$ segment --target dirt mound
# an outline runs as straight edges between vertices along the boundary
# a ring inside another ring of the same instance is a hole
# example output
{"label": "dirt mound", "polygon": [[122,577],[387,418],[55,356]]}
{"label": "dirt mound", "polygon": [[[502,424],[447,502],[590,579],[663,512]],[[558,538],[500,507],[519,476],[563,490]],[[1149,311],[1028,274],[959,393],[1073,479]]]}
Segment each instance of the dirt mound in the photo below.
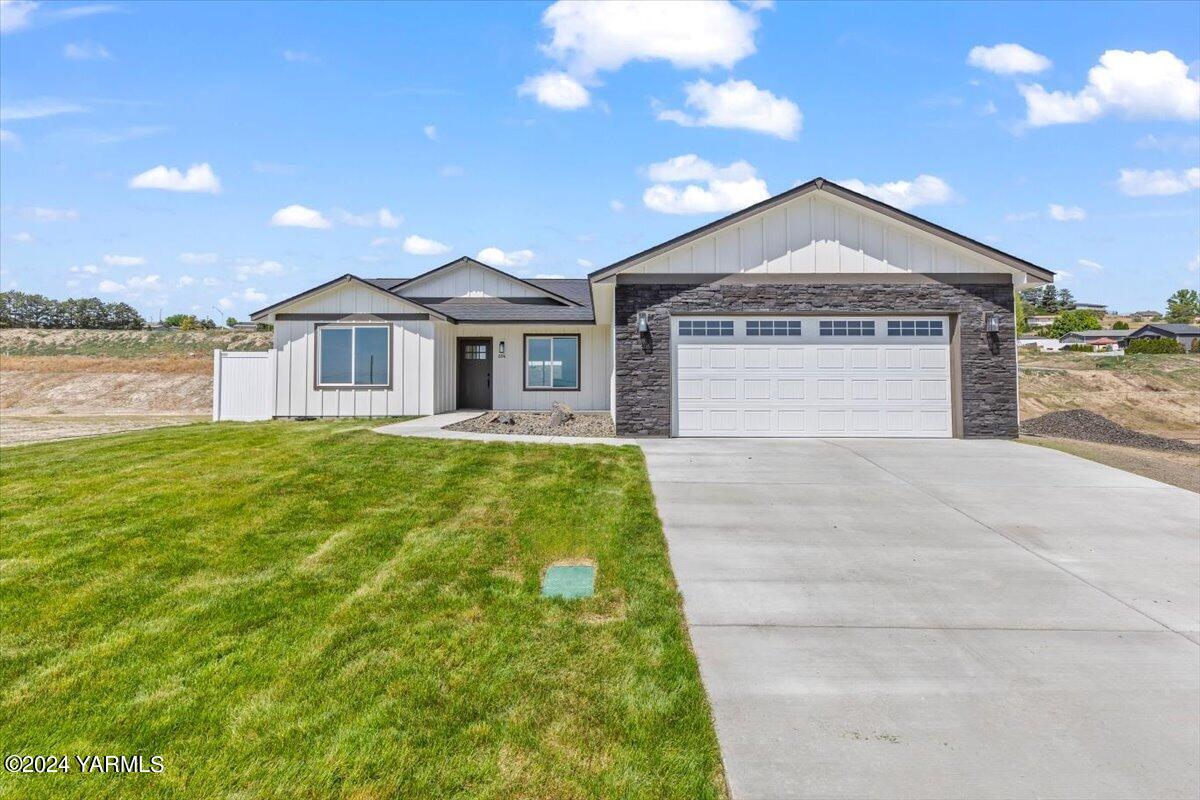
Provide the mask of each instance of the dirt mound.
{"label": "dirt mound", "polygon": [[1136,432],[1122,426],[1097,413],[1084,409],[1073,409],[1052,412],[1022,423],[1020,427],[1022,433],[1029,435],[1070,439],[1107,444],[1120,445],[1167,452],[1200,453],[1200,445]]}

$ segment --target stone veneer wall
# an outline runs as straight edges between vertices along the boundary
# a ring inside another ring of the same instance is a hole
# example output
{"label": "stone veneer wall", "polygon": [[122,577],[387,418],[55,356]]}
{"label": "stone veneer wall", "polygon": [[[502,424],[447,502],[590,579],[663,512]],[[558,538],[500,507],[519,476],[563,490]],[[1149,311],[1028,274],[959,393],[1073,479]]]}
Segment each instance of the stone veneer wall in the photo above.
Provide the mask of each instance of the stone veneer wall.
{"label": "stone veneer wall", "polygon": [[[1013,287],[1007,284],[960,284],[938,283],[905,284],[707,283],[701,285],[672,283],[618,283],[615,294],[616,427],[618,435],[669,436],[671,431],[670,315],[688,313],[816,313],[959,312],[958,339],[961,369],[962,432],[965,438],[1016,437],[1018,418]],[[983,327],[985,313],[1001,314],[999,340],[990,340]],[[650,334],[645,338],[637,332],[637,314],[647,311]]]}

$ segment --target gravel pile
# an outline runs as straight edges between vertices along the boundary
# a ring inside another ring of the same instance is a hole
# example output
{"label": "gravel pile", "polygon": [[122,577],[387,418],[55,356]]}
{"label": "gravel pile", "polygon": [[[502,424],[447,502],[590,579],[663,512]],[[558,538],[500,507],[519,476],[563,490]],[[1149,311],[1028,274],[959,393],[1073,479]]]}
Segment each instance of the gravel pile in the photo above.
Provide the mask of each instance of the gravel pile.
{"label": "gravel pile", "polygon": [[1165,452],[1200,453],[1200,445],[1136,432],[1122,426],[1097,413],[1082,408],[1051,412],[1021,424],[1020,429],[1022,434],[1037,436],[1064,438],[1108,444],[1128,446]]}
{"label": "gravel pile", "polygon": [[[489,412],[446,428],[452,430],[487,433],[557,436],[596,437],[611,437],[616,435],[612,420],[607,412],[575,412],[561,425],[556,426],[551,423],[552,412]],[[512,419],[511,424],[501,421]]]}

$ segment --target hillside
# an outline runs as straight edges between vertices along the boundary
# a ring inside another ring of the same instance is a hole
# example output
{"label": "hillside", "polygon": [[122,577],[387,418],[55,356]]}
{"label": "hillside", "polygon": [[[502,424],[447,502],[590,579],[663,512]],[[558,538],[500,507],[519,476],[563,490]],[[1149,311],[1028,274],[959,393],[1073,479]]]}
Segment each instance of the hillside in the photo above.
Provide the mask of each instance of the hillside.
{"label": "hillside", "polygon": [[212,349],[235,350],[262,350],[270,347],[273,335],[269,332],[219,330],[197,331],[52,330],[51,329],[0,329],[0,356],[24,355],[29,356],[102,356],[120,358],[156,356],[185,356],[211,359]]}

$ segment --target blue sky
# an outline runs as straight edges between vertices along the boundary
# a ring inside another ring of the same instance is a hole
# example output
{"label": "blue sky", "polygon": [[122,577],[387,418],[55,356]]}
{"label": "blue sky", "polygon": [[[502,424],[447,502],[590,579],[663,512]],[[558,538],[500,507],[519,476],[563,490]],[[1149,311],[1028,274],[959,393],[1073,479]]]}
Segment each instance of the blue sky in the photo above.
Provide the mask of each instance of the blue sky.
{"label": "blue sky", "polygon": [[821,174],[1059,272],[1079,300],[1107,302],[1122,310],[1162,307],[1171,291],[1200,283],[1200,7],[1197,3],[932,5],[688,4],[312,4],[3,2],[0,13],[0,281],[5,289],[127,300],[148,315],[189,310],[212,317],[238,316],[348,271],[365,277],[413,275],[466,253],[518,274],[578,276]]}

